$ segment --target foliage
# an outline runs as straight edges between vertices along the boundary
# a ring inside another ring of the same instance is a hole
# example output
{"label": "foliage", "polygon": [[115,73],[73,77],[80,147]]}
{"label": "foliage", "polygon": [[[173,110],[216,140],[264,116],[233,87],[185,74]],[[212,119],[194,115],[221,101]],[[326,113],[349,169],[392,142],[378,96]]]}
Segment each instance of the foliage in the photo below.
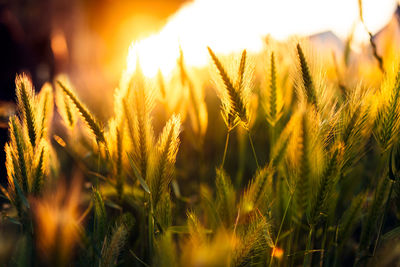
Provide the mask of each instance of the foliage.
{"label": "foliage", "polygon": [[[143,74],[138,63],[134,73],[125,73],[115,94],[113,113],[107,121],[100,121],[82,101],[66,78],[60,77],[54,84],[54,89],[47,83],[37,95],[27,75],[16,75],[16,89],[18,113],[9,119],[9,140],[5,147],[8,184],[2,191],[12,208],[3,211],[3,226],[17,225],[18,241],[9,260],[10,265],[87,266],[340,266],[352,264],[362,266],[377,260],[390,242],[398,237],[400,187],[399,183],[400,73],[397,62],[391,58],[383,58],[387,67],[392,60],[394,66],[382,74],[373,58],[366,62],[363,54],[351,62],[344,58],[341,65],[310,55],[307,43],[303,41],[294,43],[269,43],[266,50],[267,60],[246,51],[228,58],[217,55],[209,48],[211,70],[193,70],[185,65],[182,50],[178,61],[176,72],[167,78],[159,71],[156,82]],[[363,77],[361,70],[366,63],[377,71]],[[330,72],[335,64],[340,68],[340,80]],[[57,116],[53,117],[53,94],[55,99]],[[361,71],[354,76],[354,69]]]}

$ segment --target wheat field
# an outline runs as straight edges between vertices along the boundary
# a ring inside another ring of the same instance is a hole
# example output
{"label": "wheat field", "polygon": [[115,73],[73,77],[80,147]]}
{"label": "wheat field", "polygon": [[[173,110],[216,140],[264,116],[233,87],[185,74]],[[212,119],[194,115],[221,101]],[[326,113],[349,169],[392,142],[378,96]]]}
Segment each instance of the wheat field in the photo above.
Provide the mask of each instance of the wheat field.
{"label": "wheat field", "polygon": [[115,94],[109,118],[98,118],[96,108],[88,109],[66,75],[44,85],[37,94],[28,75],[18,74],[15,80],[17,111],[9,120],[9,140],[5,147],[8,184],[0,189],[9,206],[2,210],[1,228],[14,233],[11,238],[1,234],[1,256],[4,266],[349,266],[398,266],[400,259],[400,139],[400,67],[395,47],[388,46],[382,55],[377,53],[373,40],[366,51],[357,54],[347,49],[342,57],[320,53],[307,40],[295,39],[284,42],[268,40],[262,53],[256,54],[245,52],[224,56],[215,53],[208,46],[209,62],[208,67],[196,69],[187,67],[182,50],[171,78],[165,77],[161,71],[154,79],[144,76],[138,61],[134,72],[124,72]]}

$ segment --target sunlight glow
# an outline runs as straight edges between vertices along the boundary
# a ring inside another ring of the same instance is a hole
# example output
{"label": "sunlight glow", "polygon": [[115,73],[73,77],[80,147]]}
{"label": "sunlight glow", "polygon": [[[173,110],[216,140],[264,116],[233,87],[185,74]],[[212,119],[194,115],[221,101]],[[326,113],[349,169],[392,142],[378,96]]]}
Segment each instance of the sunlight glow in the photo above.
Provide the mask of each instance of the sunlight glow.
{"label": "sunlight glow", "polygon": [[[305,36],[329,30],[333,32],[343,39],[347,37],[355,26],[355,33],[354,39],[356,43],[365,42],[369,38],[359,21],[358,0],[307,0],[303,1],[293,0],[276,1],[268,0],[196,0],[185,5],[175,14],[171,17],[165,27],[158,33],[132,44],[130,50],[128,58],[128,71],[133,71],[136,64],[136,55],[139,55],[139,60],[145,75],[154,78],[159,68],[166,76],[174,69],[179,52],[180,45],[185,55],[186,63],[190,66],[203,66],[209,61],[206,46],[210,46],[217,53],[229,54],[246,48],[249,52],[259,52],[263,46],[263,38],[269,35],[279,40],[283,40],[293,35]],[[363,7],[364,19],[368,28],[372,32],[378,31],[390,20],[395,8],[397,1],[393,0],[378,1],[374,0],[363,0]]]}
{"label": "sunlight glow", "polygon": [[272,251],[271,256],[272,256],[279,259],[282,258],[283,254],[284,256],[284,252],[281,248],[277,247],[274,247],[273,249],[272,247]]}

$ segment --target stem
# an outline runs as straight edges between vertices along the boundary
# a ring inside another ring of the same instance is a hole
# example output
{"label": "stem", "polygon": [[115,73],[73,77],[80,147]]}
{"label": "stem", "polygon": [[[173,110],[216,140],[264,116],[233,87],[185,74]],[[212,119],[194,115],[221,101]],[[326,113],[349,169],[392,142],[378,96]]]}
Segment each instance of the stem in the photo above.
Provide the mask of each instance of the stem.
{"label": "stem", "polygon": [[226,139],[224,151],[223,157],[221,165],[222,169],[224,166],[224,164],[227,152],[228,145],[229,141],[230,131],[228,130],[226,137]]}
{"label": "stem", "polygon": [[235,244],[234,243],[234,239],[237,226],[239,221],[240,213],[240,207],[238,210],[237,216],[236,218],[234,227],[231,241],[231,245]]}
{"label": "stem", "polygon": [[148,254],[149,252],[149,258],[148,258],[150,262],[153,257],[152,253],[153,243],[154,223],[153,216],[153,206],[152,202],[151,195],[149,195],[149,203],[148,222],[148,239],[149,249]]}
{"label": "stem", "polygon": [[336,248],[335,252],[335,256],[334,260],[333,267],[340,267],[339,262],[339,257],[342,253],[342,246],[340,246]]}
{"label": "stem", "polygon": [[293,195],[291,192],[290,197],[288,203],[285,209],[284,214],[281,221],[277,236],[274,243],[273,252],[270,259],[269,266],[269,267],[272,266],[274,251],[275,253],[276,246],[278,242],[283,226],[288,210],[292,200]]}
{"label": "stem", "polygon": [[391,197],[393,190],[393,186],[394,182],[390,179],[389,178],[390,184],[391,182],[390,189],[385,205],[384,213],[380,224],[377,238],[374,247],[372,256],[373,255],[375,255],[376,250],[380,242],[381,235],[382,229],[386,220],[386,218],[388,211]]}
{"label": "stem", "polygon": [[143,261],[131,250],[129,250],[129,251],[135,259],[143,265],[147,267],[149,267],[151,266],[147,264]]}
{"label": "stem", "polygon": [[[101,157],[101,149],[100,144],[97,140],[98,154],[97,169],[97,173],[100,173]],[[99,180],[97,176],[96,177],[95,183],[95,188],[98,189],[99,185]]]}
{"label": "stem", "polygon": [[[269,157],[268,161],[271,162],[272,162],[273,154],[273,149],[275,148],[276,140],[276,125],[270,127],[270,142],[269,147],[270,145],[269,153]],[[273,175],[272,178],[272,187],[275,193],[276,191],[277,193],[277,184],[278,182],[277,175]]]}
{"label": "stem", "polygon": [[342,252],[342,242],[339,246],[338,238],[339,228],[339,226],[336,226],[335,236],[334,241],[334,245],[335,249],[334,250],[334,254],[333,267],[339,267],[338,263],[338,259]]}
{"label": "stem", "polygon": [[255,160],[257,167],[258,170],[260,168],[259,165],[257,157],[253,143],[251,135],[250,130],[247,130],[249,139],[251,146],[252,150]]}
{"label": "stem", "polygon": [[312,246],[312,242],[314,230],[314,225],[310,225],[310,229],[307,242],[305,254],[304,258],[303,267],[305,267],[310,266],[311,262],[311,253],[308,253],[308,251],[310,251]]}
{"label": "stem", "polygon": [[276,125],[272,126],[270,128],[271,139],[270,137],[270,161],[272,157],[272,152],[275,146],[276,142]]}
{"label": "stem", "polygon": [[[295,225],[295,230],[294,235],[290,235],[292,236],[291,239],[290,246],[288,250],[288,254],[291,258],[290,257],[290,262],[289,266],[295,266],[294,263],[295,259],[294,254],[295,256],[295,251],[298,250],[298,243],[300,232],[300,225],[298,224]],[[293,245],[293,249],[292,248]],[[292,252],[293,251],[293,254]]]}
{"label": "stem", "polygon": [[361,5],[362,5],[361,1],[359,1],[360,19],[363,25],[365,30],[368,34],[370,38],[369,39],[371,46],[373,50],[373,54],[379,64],[379,67],[382,73],[384,73],[383,59],[382,58],[380,55],[378,55],[376,44],[373,38],[373,36],[372,34],[367,27],[364,20],[362,12],[362,8]]}
{"label": "stem", "polygon": [[327,238],[328,226],[328,219],[326,219],[324,230],[324,232],[321,246],[320,263],[320,267],[324,267],[323,266],[325,255],[325,247]]}

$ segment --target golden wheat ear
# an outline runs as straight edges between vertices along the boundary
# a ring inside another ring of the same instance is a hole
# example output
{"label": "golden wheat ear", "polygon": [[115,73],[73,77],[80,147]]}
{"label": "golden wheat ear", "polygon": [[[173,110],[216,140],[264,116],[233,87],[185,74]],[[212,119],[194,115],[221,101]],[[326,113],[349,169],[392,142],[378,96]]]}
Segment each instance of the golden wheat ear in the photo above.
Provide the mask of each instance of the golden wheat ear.
{"label": "golden wheat ear", "polygon": [[306,211],[309,203],[310,187],[310,183],[311,169],[310,162],[311,144],[309,128],[309,123],[306,111],[303,111],[301,115],[300,122],[298,141],[298,148],[299,150],[297,154],[298,158],[298,162],[299,168],[297,177],[296,186],[296,200],[299,208],[302,212]]}
{"label": "golden wheat ear", "polygon": [[311,205],[310,223],[316,224],[321,216],[321,214],[326,212],[328,204],[327,202],[331,196],[331,192],[333,189],[333,185],[334,185],[339,163],[339,150],[335,150],[329,160],[320,178],[318,188]]}
{"label": "golden wheat ear", "polygon": [[238,231],[239,242],[235,247],[232,256],[232,266],[248,266],[252,261],[256,257],[263,254],[268,247],[273,247],[273,243],[270,232],[270,224],[264,217],[252,216],[248,224]]}
{"label": "golden wheat ear", "polygon": [[52,88],[50,84],[46,83],[47,84],[44,84],[38,96],[39,100],[39,111],[40,117],[39,115],[40,120],[39,131],[39,139],[41,139],[47,137],[47,133],[50,126],[51,120],[53,113],[53,105],[54,105]]}
{"label": "golden wheat ear", "polygon": [[100,125],[94,117],[84,105],[77,97],[72,91],[65,87],[63,83],[61,81],[57,81],[57,83],[63,91],[67,97],[71,100],[77,109],[88,126],[91,130],[95,137],[98,142],[105,142],[104,134],[103,131],[102,127]]}
{"label": "golden wheat ear", "polygon": [[135,72],[131,77],[126,98],[122,100],[122,106],[127,123],[127,127],[133,148],[132,158],[138,168],[140,174],[145,180],[148,175],[148,168],[150,155],[150,151],[154,144],[154,132],[152,122],[152,112],[154,108],[154,101],[155,93],[154,88],[147,80],[140,68],[138,64]]}
{"label": "golden wheat ear", "polygon": [[24,74],[20,75],[17,75],[15,82],[16,84],[16,89],[17,101],[18,109],[21,115],[22,123],[24,125],[26,125],[28,131],[29,139],[33,147],[35,147],[38,137],[36,121],[35,98],[35,94],[30,79]]}
{"label": "golden wheat ear", "polygon": [[113,266],[117,261],[119,255],[127,240],[128,234],[128,229],[126,225],[122,223],[117,223],[113,229],[108,241],[107,236],[104,241],[103,246],[101,253],[101,262],[100,266]]}
{"label": "golden wheat ear", "polygon": [[190,236],[192,242],[198,244],[202,244],[206,242],[206,238],[204,226],[202,225],[200,221],[196,215],[193,211],[188,211],[186,212],[187,218],[187,223]]}
{"label": "golden wheat ear", "polygon": [[303,51],[303,50],[298,42],[297,46],[297,52],[300,66],[300,70],[302,79],[304,93],[306,97],[308,103],[315,105],[317,105],[317,98],[315,88],[311,74],[310,69]]}
{"label": "golden wheat ear", "polygon": [[243,50],[241,55],[241,59],[239,65],[238,71],[236,85],[235,87],[240,93],[243,88],[244,76],[246,66],[247,52],[246,50]]}
{"label": "golden wheat ear", "polygon": [[383,151],[386,151],[390,149],[397,138],[397,133],[400,128],[400,66],[397,70],[397,73],[394,71],[387,73],[384,81],[381,87],[381,103],[379,103],[380,106],[378,110],[375,122],[375,136]]}
{"label": "golden wheat ear", "polygon": [[[55,103],[57,107],[58,112],[63,120],[63,121],[65,125],[69,130],[73,129],[77,121],[78,115],[79,117],[78,113],[74,107],[74,105],[70,98],[64,93],[62,88],[58,86],[55,86],[54,91],[55,89]],[[64,87],[69,87],[69,84],[67,79],[62,76],[58,78],[64,85]]]}
{"label": "golden wheat ear", "polygon": [[6,189],[2,187],[1,188],[3,192],[14,205],[17,206],[16,199],[16,195],[14,181],[14,177],[17,177],[18,168],[17,164],[18,164],[15,158],[15,152],[12,148],[12,144],[9,142],[5,144],[6,161],[7,177],[8,185],[7,189]]}
{"label": "golden wheat ear", "polygon": [[24,135],[21,124],[17,116],[12,116],[10,120],[9,128],[10,132],[11,145],[13,153],[13,162],[15,169],[14,185],[17,181],[21,186],[22,192],[26,194],[29,192],[29,172],[27,156],[26,152],[27,148],[27,142],[30,142],[25,140],[27,139]]}
{"label": "golden wheat ear", "polygon": [[273,169],[268,166],[258,171],[249,183],[246,190],[243,195],[241,202],[241,206],[244,214],[248,213],[259,208],[262,203],[267,201],[266,196],[267,189],[271,187],[272,177],[274,173]]}
{"label": "golden wheat ear", "polygon": [[46,167],[48,159],[48,155],[49,151],[48,145],[46,141],[42,140],[40,144],[39,145],[38,153],[36,156],[34,169],[33,174],[31,190],[34,195],[36,196],[40,195],[42,189],[45,184],[44,180],[46,173]]}
{"label": "golden wheat ear", "polygon": [[152,164],[152,174],[150,177],[150,190],[152,194],[153,201],[153,205],[156,206],[161,197],[163,193],[168,192],[168,187],[173,177],[174,166],[179,145],[180,142],[179,137],[181,124],[180,120],[180,116],[176,116],[174,115],[167,123],[162,132],[156,145],[157,151],[154,162]]}
{"label": "golden wheat ear", "polygon": [[222,219],[226,226],[229,226],[234,220],[236,203],[236,197],[234,188],[231,182],[230,178],[227,174],[221,167],[216,170],[216,182],[215,180],[216,188],[216,194],[218,211]]}
{"label": "golden wheat ear", "polygon": [[[224,115],[224,120],[229,130],[233,129],[238,123],[237,118],[238,117],[245,123],[247,123],[247,112],[245,108],[245,103],[244,103],[240,93],[234,86],[231,80],[222,64],[210,47],[207,47],[209,53],[214,63],[217,68],[221,78],[225,86],[226,93],[227,97],[221,97],[221,99]],[[246,53],[244,49],[241,61],[242,69],[239,68],[239,73],[244,71]],[[239,83],[242,84],[242,82]]]}
{"label": "golden wheat ear", "polygon": [[283,106],[284,106],[280,92],[277,85],[277,74],[274,51],[272,52],[270,58],[269,82],[268,91],[263,95],[266,95],[265,99],[266,98],[263,102],[264,110],[265,110],[268,123],[272,126],[275,126],[278,121],[279,121],[283,114]]}

